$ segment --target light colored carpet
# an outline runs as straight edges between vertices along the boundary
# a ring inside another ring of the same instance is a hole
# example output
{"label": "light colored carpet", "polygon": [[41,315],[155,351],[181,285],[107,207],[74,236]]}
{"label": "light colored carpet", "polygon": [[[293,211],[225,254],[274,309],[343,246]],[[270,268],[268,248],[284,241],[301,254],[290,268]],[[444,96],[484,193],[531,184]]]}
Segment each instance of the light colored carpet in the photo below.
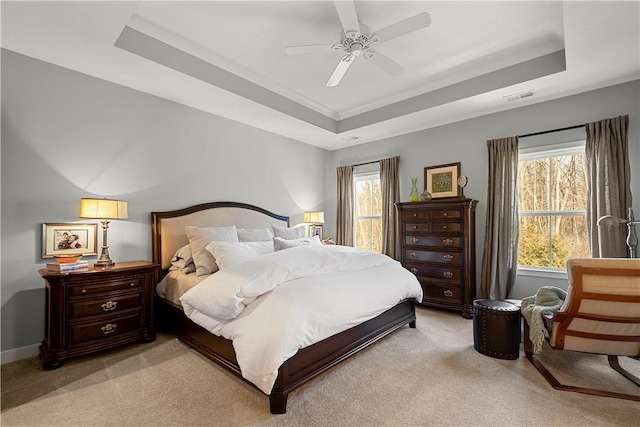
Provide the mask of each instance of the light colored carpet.
{"label": "light colored carpet", "polygon": [[[138,344],[70,361],[55,371],[43,371],[37,357],[2,366],[1,425],[6,426],[242,426],[261,425],[286,426],[565,426],[637,426],[640,419],[640,403],[553,390],[523,355],[517,360],[499,360],[482,355],[473,349],[472,322],[455,313],[418,308],[417,329],[402,328],[289,395],[287,414],[270,415],[267,396],[183,345],[170,335],[162,334],[152,344]],[[558,376],[583,386],[597,385],[629,393],[640,393],[637,387],[608,367],[606,357],[555,351],[546,347],[541,357],[559,367]],[[640,375],[640,362],[625,357],[621,362],[626,368]]]}

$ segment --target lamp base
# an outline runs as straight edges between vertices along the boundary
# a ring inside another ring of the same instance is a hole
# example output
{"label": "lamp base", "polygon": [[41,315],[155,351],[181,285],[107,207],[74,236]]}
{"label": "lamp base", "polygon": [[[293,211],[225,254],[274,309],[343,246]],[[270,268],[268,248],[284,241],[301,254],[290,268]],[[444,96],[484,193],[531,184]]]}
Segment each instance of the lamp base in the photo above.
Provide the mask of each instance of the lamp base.
{"label": "lamp base", "polygon": [[108,246],[104,246],[103,245],[102,250],[100,257],[96,262],[95,265],[104,267],[113,265],[114,263],[111,259],[109,255]]}

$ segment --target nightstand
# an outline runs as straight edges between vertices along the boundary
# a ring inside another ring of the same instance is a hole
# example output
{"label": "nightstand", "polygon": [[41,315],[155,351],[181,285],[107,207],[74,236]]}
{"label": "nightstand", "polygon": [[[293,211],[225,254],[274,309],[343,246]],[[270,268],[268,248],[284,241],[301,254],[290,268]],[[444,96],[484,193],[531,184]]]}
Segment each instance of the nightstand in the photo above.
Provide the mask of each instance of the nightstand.
{"label": "nightstand", "polygon": [[44,268],[38,271],[45,280],[46,293],[45,338],[40,347],[40,356],[45,370],[57,369],[69,358],[88,354],[136,341],[151,342],[156,338],[153,323],[153,289],[159,277],[159,265],[145,261],[117,262],[109,267],[101,267],[91,266],[88,270],[65,273],[53,272]]}

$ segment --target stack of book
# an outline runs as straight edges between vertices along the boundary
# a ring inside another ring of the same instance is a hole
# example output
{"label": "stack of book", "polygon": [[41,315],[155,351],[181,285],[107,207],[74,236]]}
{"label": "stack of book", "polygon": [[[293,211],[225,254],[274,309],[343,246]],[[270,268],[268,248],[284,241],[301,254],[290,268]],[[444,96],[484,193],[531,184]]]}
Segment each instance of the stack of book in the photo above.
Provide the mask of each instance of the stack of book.
{"label": "stack of book", "polygon": [[89,270],[89,265],[88,261],[83,260],[79,260],[75,262],[65,263],[47,263],[47,269],[52,271],[59,272],[70,272],[84,270]]}

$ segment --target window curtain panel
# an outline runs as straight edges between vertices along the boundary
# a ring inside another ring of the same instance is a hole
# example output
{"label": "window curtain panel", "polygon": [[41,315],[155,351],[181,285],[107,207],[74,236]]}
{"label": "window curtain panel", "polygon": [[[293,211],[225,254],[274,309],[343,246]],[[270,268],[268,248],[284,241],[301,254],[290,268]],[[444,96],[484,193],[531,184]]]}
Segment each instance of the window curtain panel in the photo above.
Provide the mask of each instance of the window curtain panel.
{"label": "window curtain panel", "polygon": [[353,246],[354,242],[354,203],[353,166],[342,166],[337,168],[337,210],[336,245]]}
{"label": "window curtain panel", "polygon": [[[597,222],[602,216],[609,215],[619,218],[627,218],[629,209],[632,205],[632,197],[630,187],[630,165],[628,153],[628,115],[626,115],[586,124],[586,130],[587,136],[585,150],[588,177],[589,183],[587,213],[587,223],[591,253],[594,258],[603,256],[610,257],[627,257],[626,233],[628,229],[623,225],[616,227],[608,227],[604,230],[598,230]],[[600,241],[599,233],[604,239]]]}
{"label": "window curtain panel", "polygon": [[517,269],[517,263],[519,227],[517,195],[518,136],[487,141],[489,166],[488,171],[487,212],[486,217],[485,242],[482,263],[480,298],[489,299],[497,300],[509,298],[514,287]]}
{"label": "window curtain panel", "polygon": [[382,213],[381,217],[382,227],[382,243],[381,252],[396,260],[397,258],[397,241],[396,237],[397,233],[395,203],[400,200],[399,177],[399,157],[392,157],[394,158],[383,159],[379,161],[382,199]]}

